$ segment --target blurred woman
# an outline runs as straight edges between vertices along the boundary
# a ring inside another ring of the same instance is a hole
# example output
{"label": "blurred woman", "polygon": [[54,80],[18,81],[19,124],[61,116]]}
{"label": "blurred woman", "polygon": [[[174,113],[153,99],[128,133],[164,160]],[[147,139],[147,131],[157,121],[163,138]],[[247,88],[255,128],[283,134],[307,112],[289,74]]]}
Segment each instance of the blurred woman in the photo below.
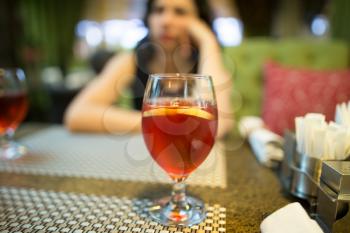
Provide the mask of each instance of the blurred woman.
{"label": "blurred woman", "polygon": [[[71,131],[114,132],[118,133],[141,132],[141,116],[142,98],[149,73],[195,73],[212,75],[214,86],[216,92],[219,121],[218,130],[218,137],[225,135],[232,127],[233,121],[230,97],[232,82],[229,73],[224,67],[219,46],[215,36],[211,29],[211,22],[210,11],[206,0],[148,0],[144,22],[149,30],[148,34],[136,47],[134,51],[121,54],[112,58],[97,79],[93,81],[79,94],[66,111],[65,118],[65,124]],[[134,110],[127,110],[112,105],[118,99],[123,91],[128,88],[131,90],[133,95]]]}

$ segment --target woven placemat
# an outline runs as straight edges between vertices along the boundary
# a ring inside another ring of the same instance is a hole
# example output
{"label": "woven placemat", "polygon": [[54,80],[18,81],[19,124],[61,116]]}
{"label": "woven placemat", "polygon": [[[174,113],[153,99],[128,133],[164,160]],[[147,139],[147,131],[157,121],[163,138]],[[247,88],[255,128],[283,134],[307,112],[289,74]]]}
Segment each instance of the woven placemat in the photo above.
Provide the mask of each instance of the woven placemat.
{"label": "woven placemat", "polygon": [[[29,154],[17,160],[9,161],[0,161],[0,171],[22,173],[59,176],[67,176],[121,180],[168,183],[171,182],[169,178],[166,174],[156,163],[149,154],[143,140],[142,135],[122,135],[92,134],[74,134],[59,126],[54,126],[22,139],[21,143],[25,145],[29,148]],[[191,185],[196,185],[226,188],[226,169],[225,158],[223,154],[223,147],[217,143],[205,161],[189,178],[187,183]]]}
{"label": "woven placemat", "polygon": [[145,209],[151,202],[147,199],[132,199],[113,197],[57,192],[45,191],[39,191],[31,189],[23,189],[7,187],[0,187],[0,233],[17,232],[65,232],[78,233],[87,232],[91,233],[100,232],[134,232],[157,233],[204,232],[225,232],[226,224],[226,209],[217,205],[210,206],[206,205],[207,217],[201,224],[190,227],[167,227],[150,220],[147,216]]}

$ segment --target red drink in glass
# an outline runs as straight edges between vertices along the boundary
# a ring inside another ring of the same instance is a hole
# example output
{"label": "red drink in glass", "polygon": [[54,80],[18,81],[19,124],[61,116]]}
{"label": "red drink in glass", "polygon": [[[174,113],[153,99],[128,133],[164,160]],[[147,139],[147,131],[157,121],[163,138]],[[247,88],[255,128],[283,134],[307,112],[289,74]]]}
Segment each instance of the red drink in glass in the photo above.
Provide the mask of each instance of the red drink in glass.
{"label": "red drink in glass", "polygon": [[17,159],[26,154],[27,151],[26,147],[12,140],[15,131],[18,126],[24,118],[26,114],[28,107],[27,96],[26,79],[23,70],[16,68],[10,68],[6,69],[0,68],[0,159],[3,160]]}
{"label": "red drink in glass", "polygon": [[0,94],[0,108],[1,112],[0,117],[0,134],[4,134],[6,130],[10,128],[16,129],[17,127],[25,117],[28,107],[27,97],[25,93],[23,92],[14,92],[16,93],[12,93]]}
{"label": "red drink in glass", "polygon": [[167,172],[174,182],[171,196],[162,198],[155,201],[149,206],[148,211],[151,218],[159,223],[168,226],[178,225],[185,226],[190,226],[202,222],[206,216],[204,203],[199,199],[186,195],[185,186],[185,179],[205,160],[214,144],[217,129],[218,119],[218,113],[213,82],[210,76],[199,74],[152,74],[148,79],[143,100],[142,119],[142,127],[143,137],[148,150],[155,162]]}
{"label": "red drink in glass", "polygon": [[188,176],[194,170],[206,159],[215,141],[215,137],[217,129],[217,111],[216,106],[209,103],[202,103],[203,108],[186,101],[183,101],[178,103],[174,106],[168,103],[163,103],[154,105],[144,104],[143,110],[142,125],[144,139],[147,147],[154,160],[174,179],[181,179]]}

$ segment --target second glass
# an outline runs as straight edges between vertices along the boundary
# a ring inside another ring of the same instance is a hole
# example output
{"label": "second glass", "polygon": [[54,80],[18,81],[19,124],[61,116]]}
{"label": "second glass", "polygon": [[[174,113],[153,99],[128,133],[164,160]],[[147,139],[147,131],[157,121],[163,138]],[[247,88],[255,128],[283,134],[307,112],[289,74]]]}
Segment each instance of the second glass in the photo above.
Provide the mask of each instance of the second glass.
{"label": "second glass", "polygon": [[27,112],[28,106],[26,85],[25,76],[23,70],[14,68],[12,69],[4,69],[0,68],[0,159],[7,160],[12,159],[16,159],[22,156],[27,152],[26,147],[12,140],[15,131],[18,126],[24,118]]}
{"label": "second glass", "polygon": [[144,140],[150,153],[159,166],[164,169],[174,182],[172,195],[157,201],[149,208],[149,213],[152,218],[163,225],[178,225],[189,226],[200,223],[205,217],[205,212],[204,205],[200,200],[185,195],[185,180],[207,157],[214,144],[217,128],[217,111],[216,100],[212,80],[210,76],[191,74],[155,74],[150,76],[147,84],[143,102],[142,117],[142,128]]}

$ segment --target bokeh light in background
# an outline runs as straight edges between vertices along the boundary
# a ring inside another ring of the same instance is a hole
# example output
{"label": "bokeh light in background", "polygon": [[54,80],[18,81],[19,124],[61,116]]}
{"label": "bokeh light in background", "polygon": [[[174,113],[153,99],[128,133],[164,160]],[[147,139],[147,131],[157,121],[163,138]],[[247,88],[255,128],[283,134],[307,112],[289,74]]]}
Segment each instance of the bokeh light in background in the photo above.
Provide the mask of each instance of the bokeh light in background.
{"label": "bokeh light in background", "polygon": [[220,43],[224,46],[235,46],[239,45],[242,41],[243,37],[243,27],[242,23],[239,19],[231,17],[219,17],[221,18],[216,18],[213,23],[213,27],[218,37]]}
{"label": "bokeh light in background", "polygon": [[121,47],[130,49],[131,48],[135,47],[138,42],[148,34],[148,30],[144,25],[142,21],[138,19],[135,19],[127,21],[125,25],[127,26],[124,31],[124,35],[122,36],[120,41]]}
{"label": "bokeh light in background", "polygon": [[93,47],[97,46],[101,43],[103,39],[103,35],[101,30],[99,26],[95,25],[91,25],[87,28],[86,33],[86,35],[85,35],[87,43],[91,46]]}
{"label": "bokeh light in background", "polygon": [[323,15],[319,15],[315,16],[311,24],[311,32],[316,36],[324,36],[329,30],[329,21],[327,17]]}
{"label": "bokeh light in background", "polygon": [[118,46],[120,42],[120,40],[123,36],[125,28],[127,23],[125,21],[127,20],[109,20],[102,23],[102,25],[106,44],[110,46]]}
{"label": "bokeh light in background", "polygon": [[108,20],[101,23],[95,22],[96,21],[83,20],[79,22],[76,28],[76,35],[81,39],[85,40],[90,47],[95,47],[100,45],[103,43],[105,44],[106,48],[111,49],[117,48],[130,49],[136,46],[136,45],[141,39],[147,35],[148,31],[140,19],[124,20],[116,19]]}
{"label": "bokeh light in background", "polygon": [[85,39],[88,45],[92,47],[95,47],[101,44],[103,37],[102,31],[99,23],[93,21],[87,20],[83,20],[79,22],[76,27],[76,35],[81,39]]}
{"label": "bokeh light in background", "polygon": [[[139,41],[147,35],[148,30],[140,19],[122,20],[124,19],[113,19],[111,20],[107,20],[101,23],[89,20],[83,20],[78,23],[76,27],[76,34],[78,38],[85,41],[89,47],[94,48],[103,44],[108,49],[122,48],[123,49],[133,49]],[[213,27],[218,37],[220,44],[224,46],[237,46],[242,42],[243,36],[243,27],[242,23],[239,19],[231,17],[221,17],[215,19],[213,23]]]}

